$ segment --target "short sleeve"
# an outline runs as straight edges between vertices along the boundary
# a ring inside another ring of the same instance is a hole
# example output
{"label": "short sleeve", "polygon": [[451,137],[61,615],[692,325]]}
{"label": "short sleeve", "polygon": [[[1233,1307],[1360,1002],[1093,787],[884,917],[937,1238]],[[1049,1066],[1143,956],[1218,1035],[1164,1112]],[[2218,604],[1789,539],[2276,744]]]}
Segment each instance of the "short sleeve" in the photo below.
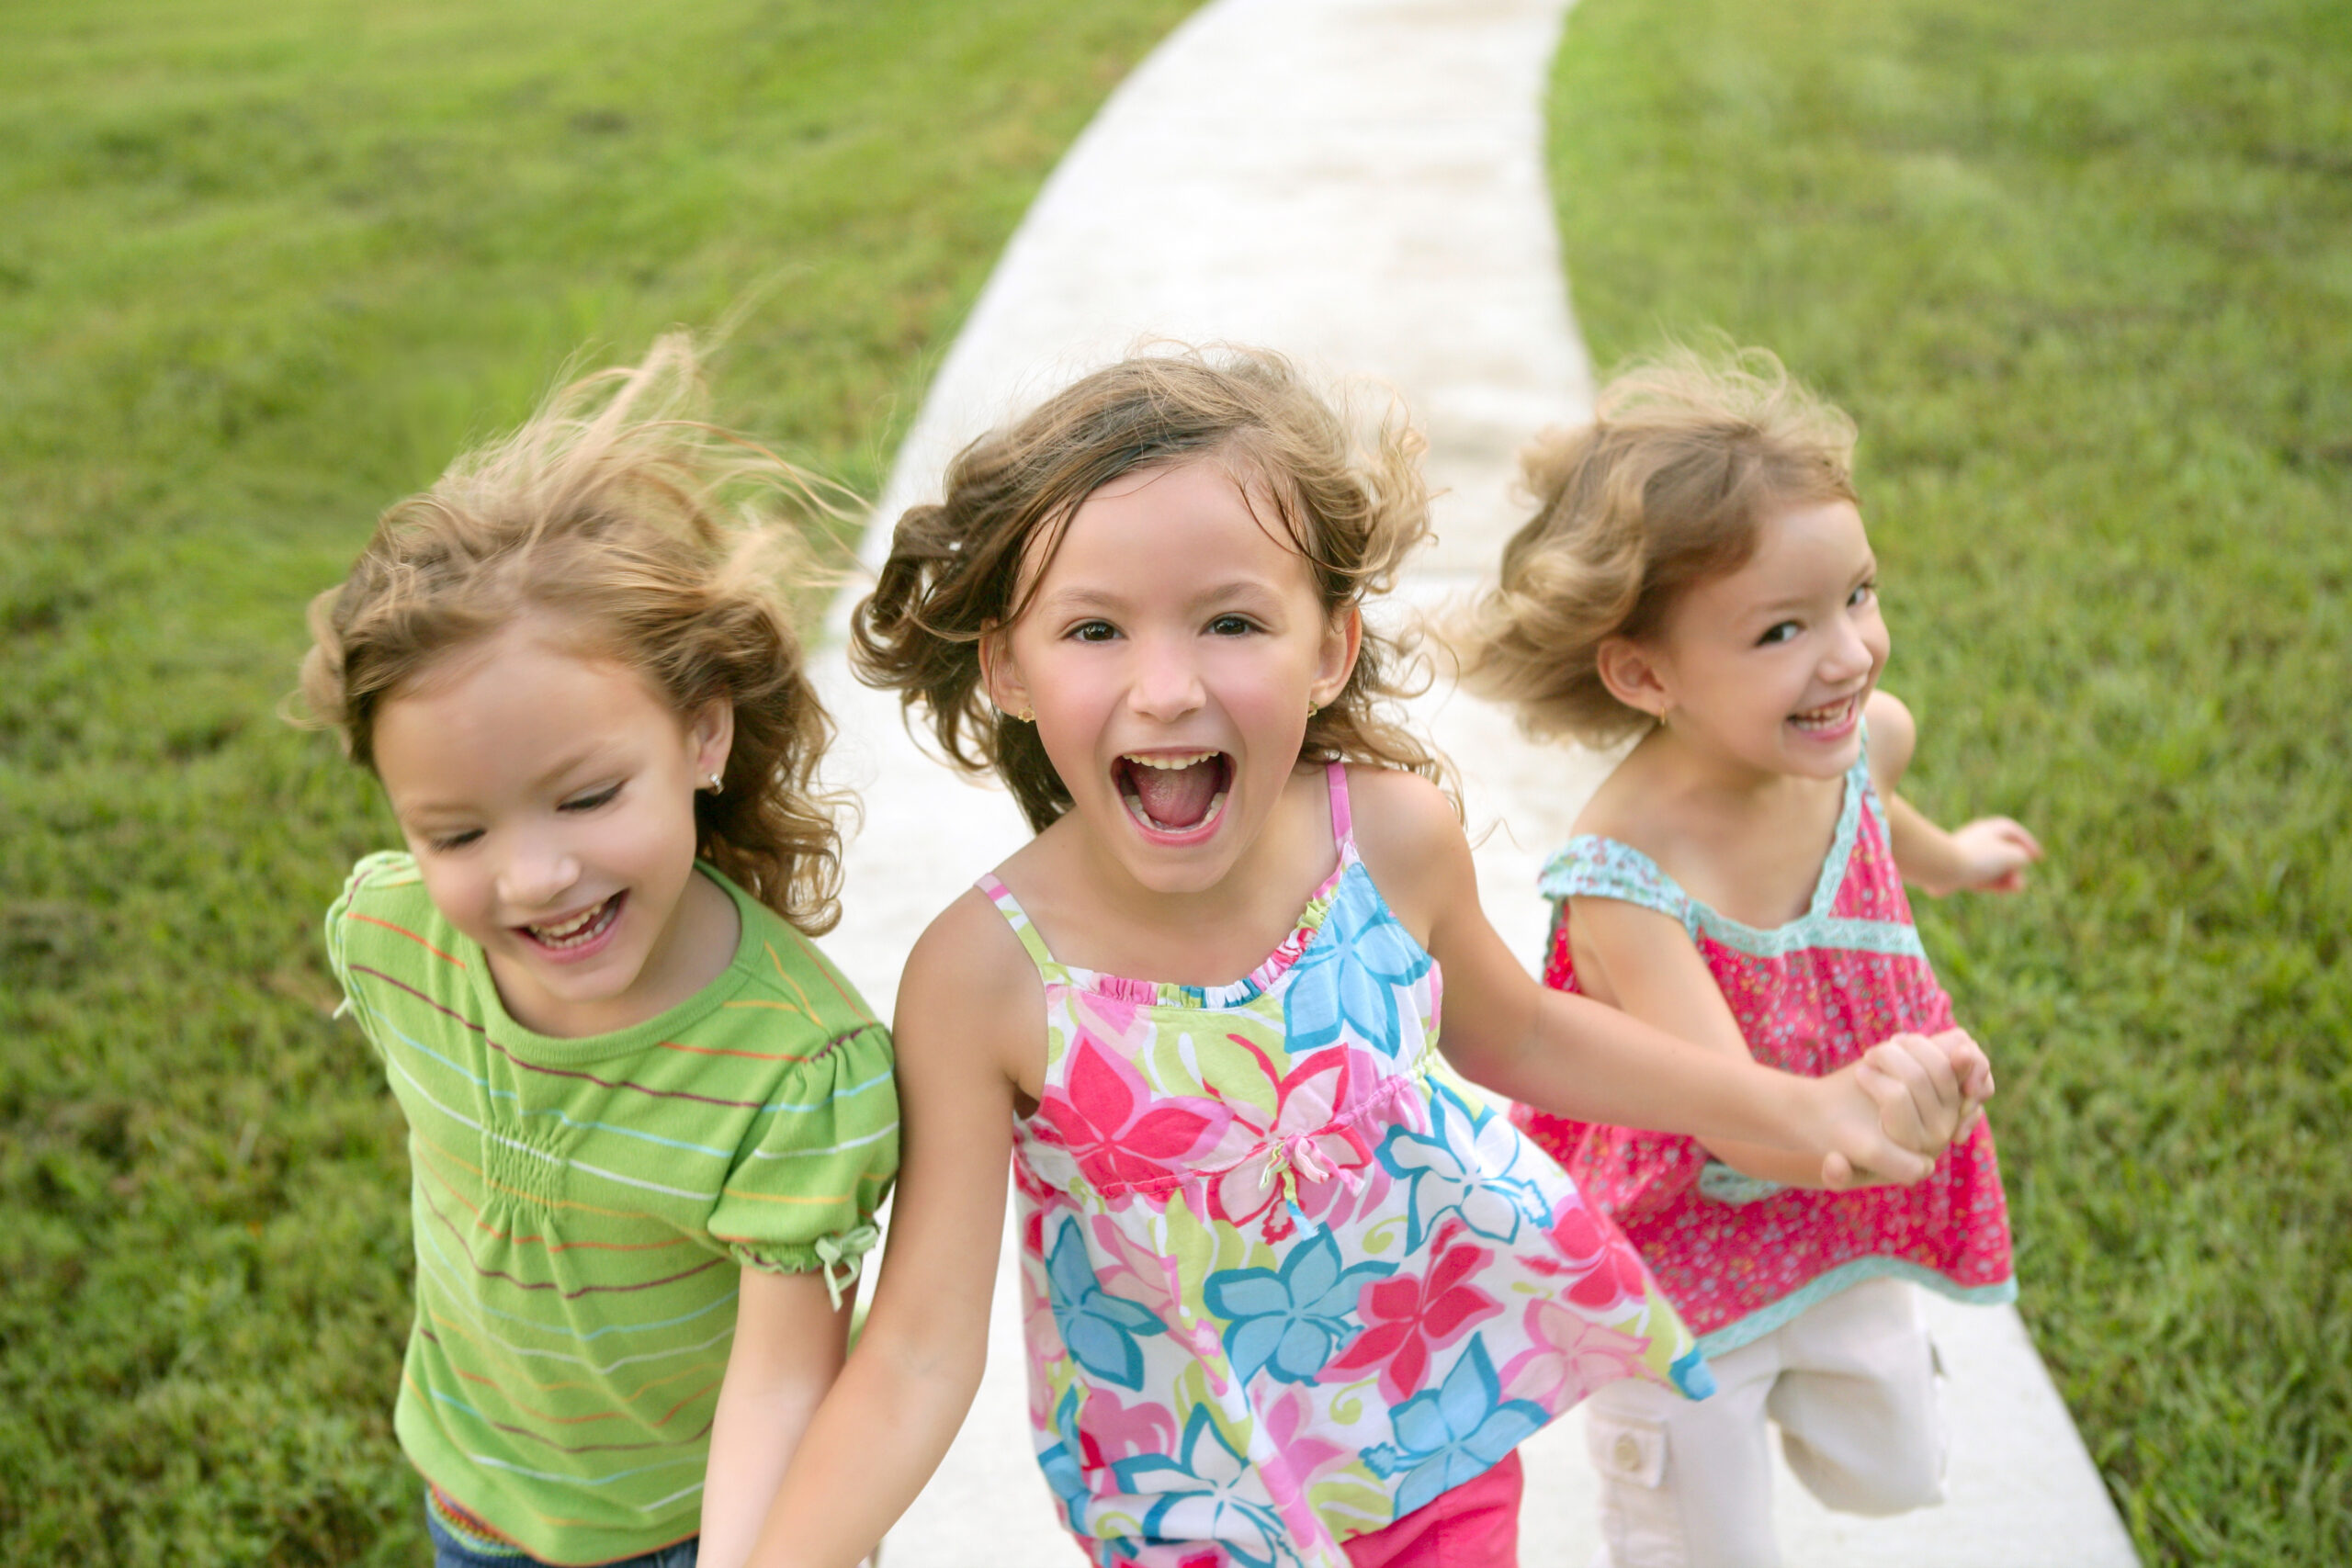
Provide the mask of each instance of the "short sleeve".
{"label": "short sleeve", "polygon": [[874,1216],[890,1189],[898,1169],[899,1122],[888,1032],[880,1023],[868,1023],[831,1040],[782,1081],[729,1172],[709,1221],[710,1234],[742,1265],[777,1272],[822,1271],[835,1294],[858,1273],[863,1257],[879,1240]]}
{"label": "short sleeve", "polygon": [[1668,916],[1696,936],[1697,918],[1693,902],[1646,854],[1623,842],[1596,835],[1577,835],[1545,864],[1538,884],[1543,895],[1556,903],[1573,897],[1603,897],[1634,904]]}
{"label": "short sleeve", "polygon": [[322,935],[328,961],[343,997],[335,1011],[337,1017],[350,1016],[358,1025],[363,1035],[380,1055],[384,1048],[377,1034],[377,1017],[363,997],[352,971],[368,939],[383,931],[408,937],[406,930],[368,911],[367,905],[381,902],[382,890],[413,886],[421,882],[412,856],[399,852],[379,852],[361,858],[355,865],[340,896],[331,904],[325,917]]}

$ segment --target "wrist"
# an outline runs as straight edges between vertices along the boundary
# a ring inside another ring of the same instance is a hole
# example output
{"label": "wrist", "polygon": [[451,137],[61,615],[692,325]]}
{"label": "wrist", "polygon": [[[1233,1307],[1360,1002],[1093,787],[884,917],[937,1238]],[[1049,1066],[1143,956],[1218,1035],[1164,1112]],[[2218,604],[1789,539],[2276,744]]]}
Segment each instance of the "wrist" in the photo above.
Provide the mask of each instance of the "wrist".
{"label": "wrist", "polygon": [[1759,1065],[1758,1070],[1770,1075],[1762,1086],[1770,1123],[1767,1141],[1788,1151],[1816,1155],[1823,1142],[1816,1081]]}

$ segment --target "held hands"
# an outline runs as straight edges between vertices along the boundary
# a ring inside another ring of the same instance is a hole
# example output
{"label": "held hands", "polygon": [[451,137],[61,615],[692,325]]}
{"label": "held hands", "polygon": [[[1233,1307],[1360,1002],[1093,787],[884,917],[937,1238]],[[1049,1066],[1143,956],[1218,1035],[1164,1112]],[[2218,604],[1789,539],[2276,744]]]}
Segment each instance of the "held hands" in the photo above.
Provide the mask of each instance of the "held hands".
{"label": "held hands", "polygon": [[2042,848],[2029,830],[2006,816],[1973,820],[1954,829],[1950,836],[1957,863],[1943,884],[1928,887],[1938,897],[1953,891],[2016,892],[2024,886],[2027,867],[2042,857]]}
{"label": "held hands", "polygon": [[1995,1089],[1989,1060],[1966,1032],[1953,1028],[1931,1037],[1903,1033],[1873,1046],[1861,1060],[1818,1082],[1840,1086],[1844,1095],[1858,1093],[1876,1110],[1875,1125],[1854,1129],[1850,1100],[1839,1109],[1838,1130],[1852,1141],[1835,1143],[1823,1163],[1824,1184],[1834,1191],[1887,1183],[1910,1184],[1928,1175],[1944,1148],[1972,1129]]}

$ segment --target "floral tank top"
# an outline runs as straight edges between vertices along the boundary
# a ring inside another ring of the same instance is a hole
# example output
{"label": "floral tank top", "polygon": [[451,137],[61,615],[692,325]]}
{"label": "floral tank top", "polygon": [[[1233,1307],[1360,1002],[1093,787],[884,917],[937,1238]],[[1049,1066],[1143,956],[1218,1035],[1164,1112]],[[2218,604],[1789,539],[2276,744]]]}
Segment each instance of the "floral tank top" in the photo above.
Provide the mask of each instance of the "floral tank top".
{"label": "floral tank top", "polygon": [[[1575,1122],[1521,1107],[1511,1116],[1566,1167],[1581,1188],[1623,1228],[1710,1354],[1721,1354],[1780,1326],[1818,1301],[1871,1277],[1903,1277],[1962,1301],[1989,1303],[2014,1300],[2009,1228],[1991,1134],[1984,1122],[1949,1149],[1922,1183],[1841,1193],[1782,1187],[1733,1171],[1690,1137]],[[1544,979],[1556,989],[1578,989],[1569,945],[1569,898],[1580,897],[1619,899],[1669,915],[1688,931],[1758,1062],[1801,1075],[1826,1077],[1897,1032],[1934,1032],[1952,1026],[1951,1006],[1923,953],[1863,751],[1847,777],[1840,817],[1806,913],[1771,930],[1746,926],[1691,898],[1644,853],[1612,839],[1580,834],[1546,865],[1540,886],[1556,903]]]}
{"label": "floral tank top", "polygon": [[1047,1003],[1048,1055],[1040,1106],[1016,1126],[1014,1155],[1031,1411],[1039,1460],[1070,1528],[1099,1565],[1347,1568],[1340,1540],[1378,1529],[1481,1472],[1600,1383],[1642,1375],[1702,1396],[1713,1384],[1690,1337],[1623,1240],[1545,1155],[1437,1064],[1439,970],[1384,903],[1351,840],[1344,769],[1328,773],[1339,863],[1277,951],[1244,980],[1210,988],[1123,979],[1059,964],[999,879],[979,882],[1038,965]]}

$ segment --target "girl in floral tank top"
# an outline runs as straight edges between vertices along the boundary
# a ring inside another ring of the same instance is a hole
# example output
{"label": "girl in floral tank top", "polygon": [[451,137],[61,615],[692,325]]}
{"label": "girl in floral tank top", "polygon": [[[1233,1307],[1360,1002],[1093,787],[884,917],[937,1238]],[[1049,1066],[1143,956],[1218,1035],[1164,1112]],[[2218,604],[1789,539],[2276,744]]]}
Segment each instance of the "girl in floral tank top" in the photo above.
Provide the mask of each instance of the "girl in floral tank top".
{"label": "girl in floral tank top", "polygon": [[[1645,730],[1589,804],[1542,884],[1557,908],[1544,978],[1724,1053],[1810,1077],[1838,1072],[1890,1034],[1949,1030],[1952,1011],[1923,953],[1903,886],[2015,888],[2040,848],[2006,818],[1941,831],[1894,793],[1915,741],[1910,715],[1875,684],[1889,645],[1875,597],[1875,566],[1850,486],[1851,424],[1799,391],[1766,355],[1713,366],[1686,355],[1638,368],[1603,390],[1594,425],[1543,443],[1528,461],[1540,512],[1508,547],[1499,586],[1476,610],[1464,654],[1474,684],[1515,704],[1529,725],[1603,745]],[[1634,1129],[1528,1104],[1512,1113],[1632,1238],[1710,1358],[1724,1391],[1702,1411],[1608,1390],[1588,1424],[1614,1566],[1775,1563],[1764,1425],[1780,1424],[1792,1469],[1831,1507],[1886,1514],[1939,1500],[1943,1450],[1931,1352],[1911,1286],[1980,1303],[2014,1299],[2006,1210],[1989,1131],[1978,1116],[1919,1184],[1826,1191],[1810,1164],[1734,1140]]]}
{"label": "girl in floral tank top", "polygon": [[1589,1000],[1544,990],[1507,953],[1479,911],[1467,847],[1427,749],[1380,715],[1400,649],[1365,628],[1358,606],[1425,531],[1425,502],[1403,431],[1384,427],[1368,448],[1276,357],[1244,353],[1137,358],[1096,373],[956,458],[943,503],[908,512],[853,634],[859,673],[922,707],[948,758],[1007,781],[1038,835],[933,923],[908,961],[896,1028],[907,1144],[887,1267],[859,1347],[794,1459],[755,1562],[849,1564],[896,1517],[937,1462],[977,1384],[1008,1161],[1017,1193],[1035,1440],[1051,1498],[1091,1562],[1162,1568],[1513,1562],[1520,1441],[1600,1384],[1640,1380],[1683,1400],[1710,1387],[1691,1337],[1629,1248],[1557,1168],[1453,1071],[1558,1113],[1757,1141],[1827,1175],[1923,1175],[1960,1122],[1973,1046],[1913,1035],[1838,1076],[1805,1079],[1682,1044]]}

